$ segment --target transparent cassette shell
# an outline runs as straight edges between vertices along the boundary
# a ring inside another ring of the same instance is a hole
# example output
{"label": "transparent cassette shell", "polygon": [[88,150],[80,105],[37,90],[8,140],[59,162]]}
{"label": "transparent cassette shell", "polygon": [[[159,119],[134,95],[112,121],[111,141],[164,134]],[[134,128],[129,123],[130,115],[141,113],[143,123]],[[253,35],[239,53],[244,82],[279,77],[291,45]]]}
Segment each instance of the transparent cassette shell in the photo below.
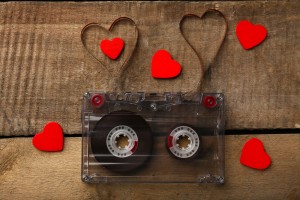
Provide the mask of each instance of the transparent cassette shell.
{"label": "transparent cassette shell", "polygon": [[[83,96],[82,119],[82,181],[89,183],[132,182],[183,183],[224,183],[224,96],[220,93],[134,93],[127,92],[122,93],[88,92]],[[120,138],[125,138],[125,144],[119,144]],[[145,134],[152,135],[144,138]],[[127,158],[128,162],[122,162]]]}

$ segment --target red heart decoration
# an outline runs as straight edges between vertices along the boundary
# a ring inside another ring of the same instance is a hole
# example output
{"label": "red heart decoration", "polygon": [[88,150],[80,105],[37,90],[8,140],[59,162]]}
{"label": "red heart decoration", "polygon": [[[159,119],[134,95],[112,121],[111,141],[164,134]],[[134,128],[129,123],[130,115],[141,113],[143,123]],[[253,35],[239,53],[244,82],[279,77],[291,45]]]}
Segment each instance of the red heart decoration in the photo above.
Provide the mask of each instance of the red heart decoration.
{"label": "red heart decoration", "polygon": [[258,45],[262,42],[263,42],[267,35],[267,31],[265,27],[261,25],[254,25],[250,22],[246,20],[243,20],[239,22],[236,28],[236,34],[243,48],[247,50],[252,48]]}
{"label": "red heart decoration", "polygon": [[63,132],[61,127],[58,123],[54,122],[51,122],[47,123],[42,132],[35,135],[33,138],[32,142],[35,147],[40,150],[43,151],[51,152],[60,151],[63,149],[63,145],[64,141]]}
{"label": "red heart decoration", "polygon": [[158,50],[154,55],[152,59],[151,67],[152,75],[155,78],[173,78],[177,76],[181,73],[181,67],[179,63],[171,58],[171,56],[169,52],[165,50]]}
{"label": "red heart decoration", "polygon": [[257,138],[253,138],[248,141],[245,144],[242,150],[242,153],[240,159],[240,163],[251,168],[256,169],[265,169],[269,167],[271,163],[271,159],[269,155],[265,152],[263,143],[258,139]]}
{"label": "red heart decoration", "polygon": [[100,48],[104,54],[110,58],[110,59],[114,60],[118,58],[124,47],[124,41],[120,38],[113,38],[111,41],[107,39],[102,40],[100,43]]}

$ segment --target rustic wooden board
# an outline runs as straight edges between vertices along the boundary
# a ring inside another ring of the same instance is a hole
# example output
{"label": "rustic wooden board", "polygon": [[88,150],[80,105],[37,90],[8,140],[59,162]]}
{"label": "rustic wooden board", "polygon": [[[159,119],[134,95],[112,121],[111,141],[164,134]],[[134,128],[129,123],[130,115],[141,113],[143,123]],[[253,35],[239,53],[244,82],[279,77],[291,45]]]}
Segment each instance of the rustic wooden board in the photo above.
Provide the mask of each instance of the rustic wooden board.
{"label": "rustic wooden board", "polygon": [[225,184],[221,186],[211,185],[185,184],[102,184],[94,185],[82,183],[80,177],[81,155],[81,138],[67,138],[65,144],[65,149],[59,153],[47,153],[36,150],[31,143],[31,138],[20,138],[0,139],[0,199],[115,199],[206,199],[284,199],[293,200],[300,199],[300,135],[286,133],[279,135],[255,135],[264,142],[266,150],[271,156],[273,160],[271,167],[264,171],[258,171],[245,167],[239,163],[240,151],[243,145],[252,135],[226,136],[226,151],[225,155],[226,159]]}
{"label": "rustic wooden board", "polygon": [[[134,54],[124,75],[120,80],[125,91],[194,91],[201,75],[200,66],[196,56],[181,36],[179,30],[179,20],[186,13],[202,14],[207,8],[215,8],[223,12],[228,19],[229,29],[223,48],[202,82],[202,91],[226,93],[226,118],[228,129],[260,128],[300,128],[300,98],[299,37],[300,4],[296,1],[288,2],[265,2],[242,1],[240,2],[100,2],[96,3],[52,2],[5,2],[0,5],[0,135],[31,135],[41,130],[47,121],[57,121],[62,124],[66,134],[80,134],[81,126],[80,121],[81,97],[84,92],[93,89],[112,90],[111,82],[117,70],[108,71],[86,52],[80,40],[80,32],[84,25],[90,22],[99,22],[107,28],[118,17],[127,16],[135,20],[140,32],[137,50]],[[223,30],[223,22],[218,18],[213,16],[198,25],[193,20],[186,24],[193,29],[189,32],[203,58],[205,65],[211,63],[218,35]],[[183,72],[179,78],[170,80],[155,80],[150,75],[150,64],[153,53],[160,48],[168,49],[174,58],[183,64]],[[235,35],[235,27],[238,20],[246,19],[265,25],[269,32],[268,38],[263,44],[250,51],[243,50]]]}

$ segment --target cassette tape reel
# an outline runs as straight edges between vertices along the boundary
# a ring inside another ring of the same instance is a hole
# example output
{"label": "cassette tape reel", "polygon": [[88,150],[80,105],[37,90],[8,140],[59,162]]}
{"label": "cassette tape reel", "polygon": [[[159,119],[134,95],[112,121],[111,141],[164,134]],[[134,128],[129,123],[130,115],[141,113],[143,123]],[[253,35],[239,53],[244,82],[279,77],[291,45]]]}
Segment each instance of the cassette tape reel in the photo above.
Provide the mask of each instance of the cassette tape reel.
{"label": "cassette tape reel", "polygon": [[201,151],[201,139],[200,141],[201,136],[196,132],[194,128],[193,128],[188,125],[184,125],[184,124],[178,126],[174,128],[166,138],[167,140],[167,147],[171,155],[179,159],[189,159],[196,158],[199,154]]}
{"label": "cassette tape reel", "polygon": [[147,122],[140,116],[128,111],[115,111],[105,116],[98,121],[91,135],[91,148],[96,160],[109,170],[122,172],[123,171],[130,171],[135,169],[144,164],[151,154],[152,146],[152,132]]}
{"label": "cassette tape reel", "polygon": [[83,135],[82,150],[82,180],[89,183],[108,182],[187,182],[210,183],[224,183],[224,123],[223,112],[224,98],[222,94],[186,93],[119,93],[89,92],[84,95],[82,115]]}

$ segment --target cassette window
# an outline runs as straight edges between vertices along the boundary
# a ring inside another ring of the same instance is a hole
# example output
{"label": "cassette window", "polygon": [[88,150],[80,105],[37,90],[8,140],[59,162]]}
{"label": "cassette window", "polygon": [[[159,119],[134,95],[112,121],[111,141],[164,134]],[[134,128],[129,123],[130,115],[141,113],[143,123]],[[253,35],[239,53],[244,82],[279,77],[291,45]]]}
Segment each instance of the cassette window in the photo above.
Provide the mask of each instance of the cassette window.
{"label": "cassette window", "polygon": [[165,93],[161,94],[155,93],[120,93],[88,92],[83,96],[82,121],[82,180],[89,183],[112,182],[138,182],[183,183],[193,182],[198,183],[224,183],[224,95],[219,93]]}

